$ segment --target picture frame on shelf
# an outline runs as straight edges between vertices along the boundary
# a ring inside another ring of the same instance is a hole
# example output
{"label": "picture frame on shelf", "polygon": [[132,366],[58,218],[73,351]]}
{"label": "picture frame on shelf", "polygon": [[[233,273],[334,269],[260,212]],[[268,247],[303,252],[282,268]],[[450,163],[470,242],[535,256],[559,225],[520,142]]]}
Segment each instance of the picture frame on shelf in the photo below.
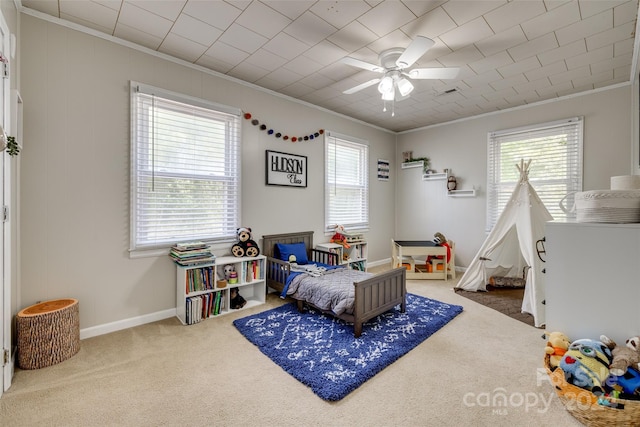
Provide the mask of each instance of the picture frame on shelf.
{"label": "picture frame on shelf", "polygon": [[303,188],[307,188],[307,156],[292,154],[269,150],[266,150],[265,161],[265,179],[266,185],[296,187]]}

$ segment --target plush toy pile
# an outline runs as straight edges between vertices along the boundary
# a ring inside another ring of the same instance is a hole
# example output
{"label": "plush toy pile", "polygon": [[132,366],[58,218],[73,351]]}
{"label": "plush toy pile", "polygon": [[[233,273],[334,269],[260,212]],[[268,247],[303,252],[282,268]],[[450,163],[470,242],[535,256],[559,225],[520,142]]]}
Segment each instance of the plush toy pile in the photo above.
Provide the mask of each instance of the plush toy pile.
{"label": "plush toy pile", "polygon": [[599,340],[591,339],[579,339],[571,342],[567,336],[559,331],[546,334],[547,340],[544,352],[549,355],[549,366],[552,371],[559,367],[564,374],[565,379],[569,384],[586,389],[599,396],[598,404],[606,406],[610,397],[632,400],[640,400],[640,337],[632,337],[627,339],[624,346],[620,346],[605,335],[601,335]]}

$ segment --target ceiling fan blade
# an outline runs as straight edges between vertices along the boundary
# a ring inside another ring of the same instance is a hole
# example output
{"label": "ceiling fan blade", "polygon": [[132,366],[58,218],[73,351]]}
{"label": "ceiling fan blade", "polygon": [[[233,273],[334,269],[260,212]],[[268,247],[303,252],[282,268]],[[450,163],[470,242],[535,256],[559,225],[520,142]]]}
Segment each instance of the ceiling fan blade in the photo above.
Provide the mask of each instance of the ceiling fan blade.
{"label": "ceiling fan blade", "polygon": [[378,72],[384,72],[384,69],[378,65],[371,64],[354,58],[348,57],[344,57],[339,61],[345,64],[371,71]]}
{"label": "ceiling fan blade", "polygon": [[396,61],[396,65],[401,68],[406,68],[412,65],[432,47],[435,43],[432,39],[425,37],[421,36],[417,36],[409,45]]}
{"label": "ceiling fan blade", "polygon": [[460,69],[458,68],[420,68],[411,70],[405,74],[413,79],[453,79],[457,77],[459,73]]}
{"label": "ceiling fan blade", "polygon": [[364,89],[377,83],[381,80],[380,78],[376,78],[361,84],[349,89],[348,89],[342,92],[345,94],[352,94]]}

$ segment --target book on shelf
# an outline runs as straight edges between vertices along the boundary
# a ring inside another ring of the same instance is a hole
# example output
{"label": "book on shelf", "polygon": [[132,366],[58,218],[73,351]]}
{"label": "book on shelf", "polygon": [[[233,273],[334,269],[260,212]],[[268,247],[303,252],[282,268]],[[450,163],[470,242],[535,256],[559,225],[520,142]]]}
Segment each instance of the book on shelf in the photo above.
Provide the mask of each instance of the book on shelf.
{"label": "book on shelf", "polygon": [[194,241],[196,242],[189,242],[175,243],[174,247],[180,250],[202,249],[207,247],[207,246],[204,242],[198,241]]}
{"label": "book on shelf", "polygon": [[182,266],[191,266],[200,264],[211,263],[215,262],[215,256],[211,251],[209,246],[201,242],[190,242],[186,243],[178,243],[171,247],[169,254],[173,261]]}

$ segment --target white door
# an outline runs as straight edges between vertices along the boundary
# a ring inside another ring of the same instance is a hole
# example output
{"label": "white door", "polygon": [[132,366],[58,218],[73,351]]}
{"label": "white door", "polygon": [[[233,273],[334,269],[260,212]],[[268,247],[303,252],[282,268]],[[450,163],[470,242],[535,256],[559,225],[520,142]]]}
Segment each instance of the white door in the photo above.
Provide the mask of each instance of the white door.
{"label": "white door", "polygon": [[[0,356],[0,362],[4,366],[0,381],[0,395],[10,387],[13,369],[12,359],[5,356],[11,347],[11,317],[10,294],[11,288],[10,265],[10,240],[11,232],[9,218],[5,216],[11,200],[10,157],[4,150],[0,155],[0,178],[2,182],[0,186],[0,220],[2,220],[2,227],[0,227],[0,289],[3,289],[0,293],[0,335],[2,346],[2,352]],[[5,74],[5,64],[0,61],[0,123],[8,135],[12,130],[8,129],[10,121],[10,93],[9,76]],[[10,35],[4,18],[0,12],[0,52],[6,62],[10,56]]]}

